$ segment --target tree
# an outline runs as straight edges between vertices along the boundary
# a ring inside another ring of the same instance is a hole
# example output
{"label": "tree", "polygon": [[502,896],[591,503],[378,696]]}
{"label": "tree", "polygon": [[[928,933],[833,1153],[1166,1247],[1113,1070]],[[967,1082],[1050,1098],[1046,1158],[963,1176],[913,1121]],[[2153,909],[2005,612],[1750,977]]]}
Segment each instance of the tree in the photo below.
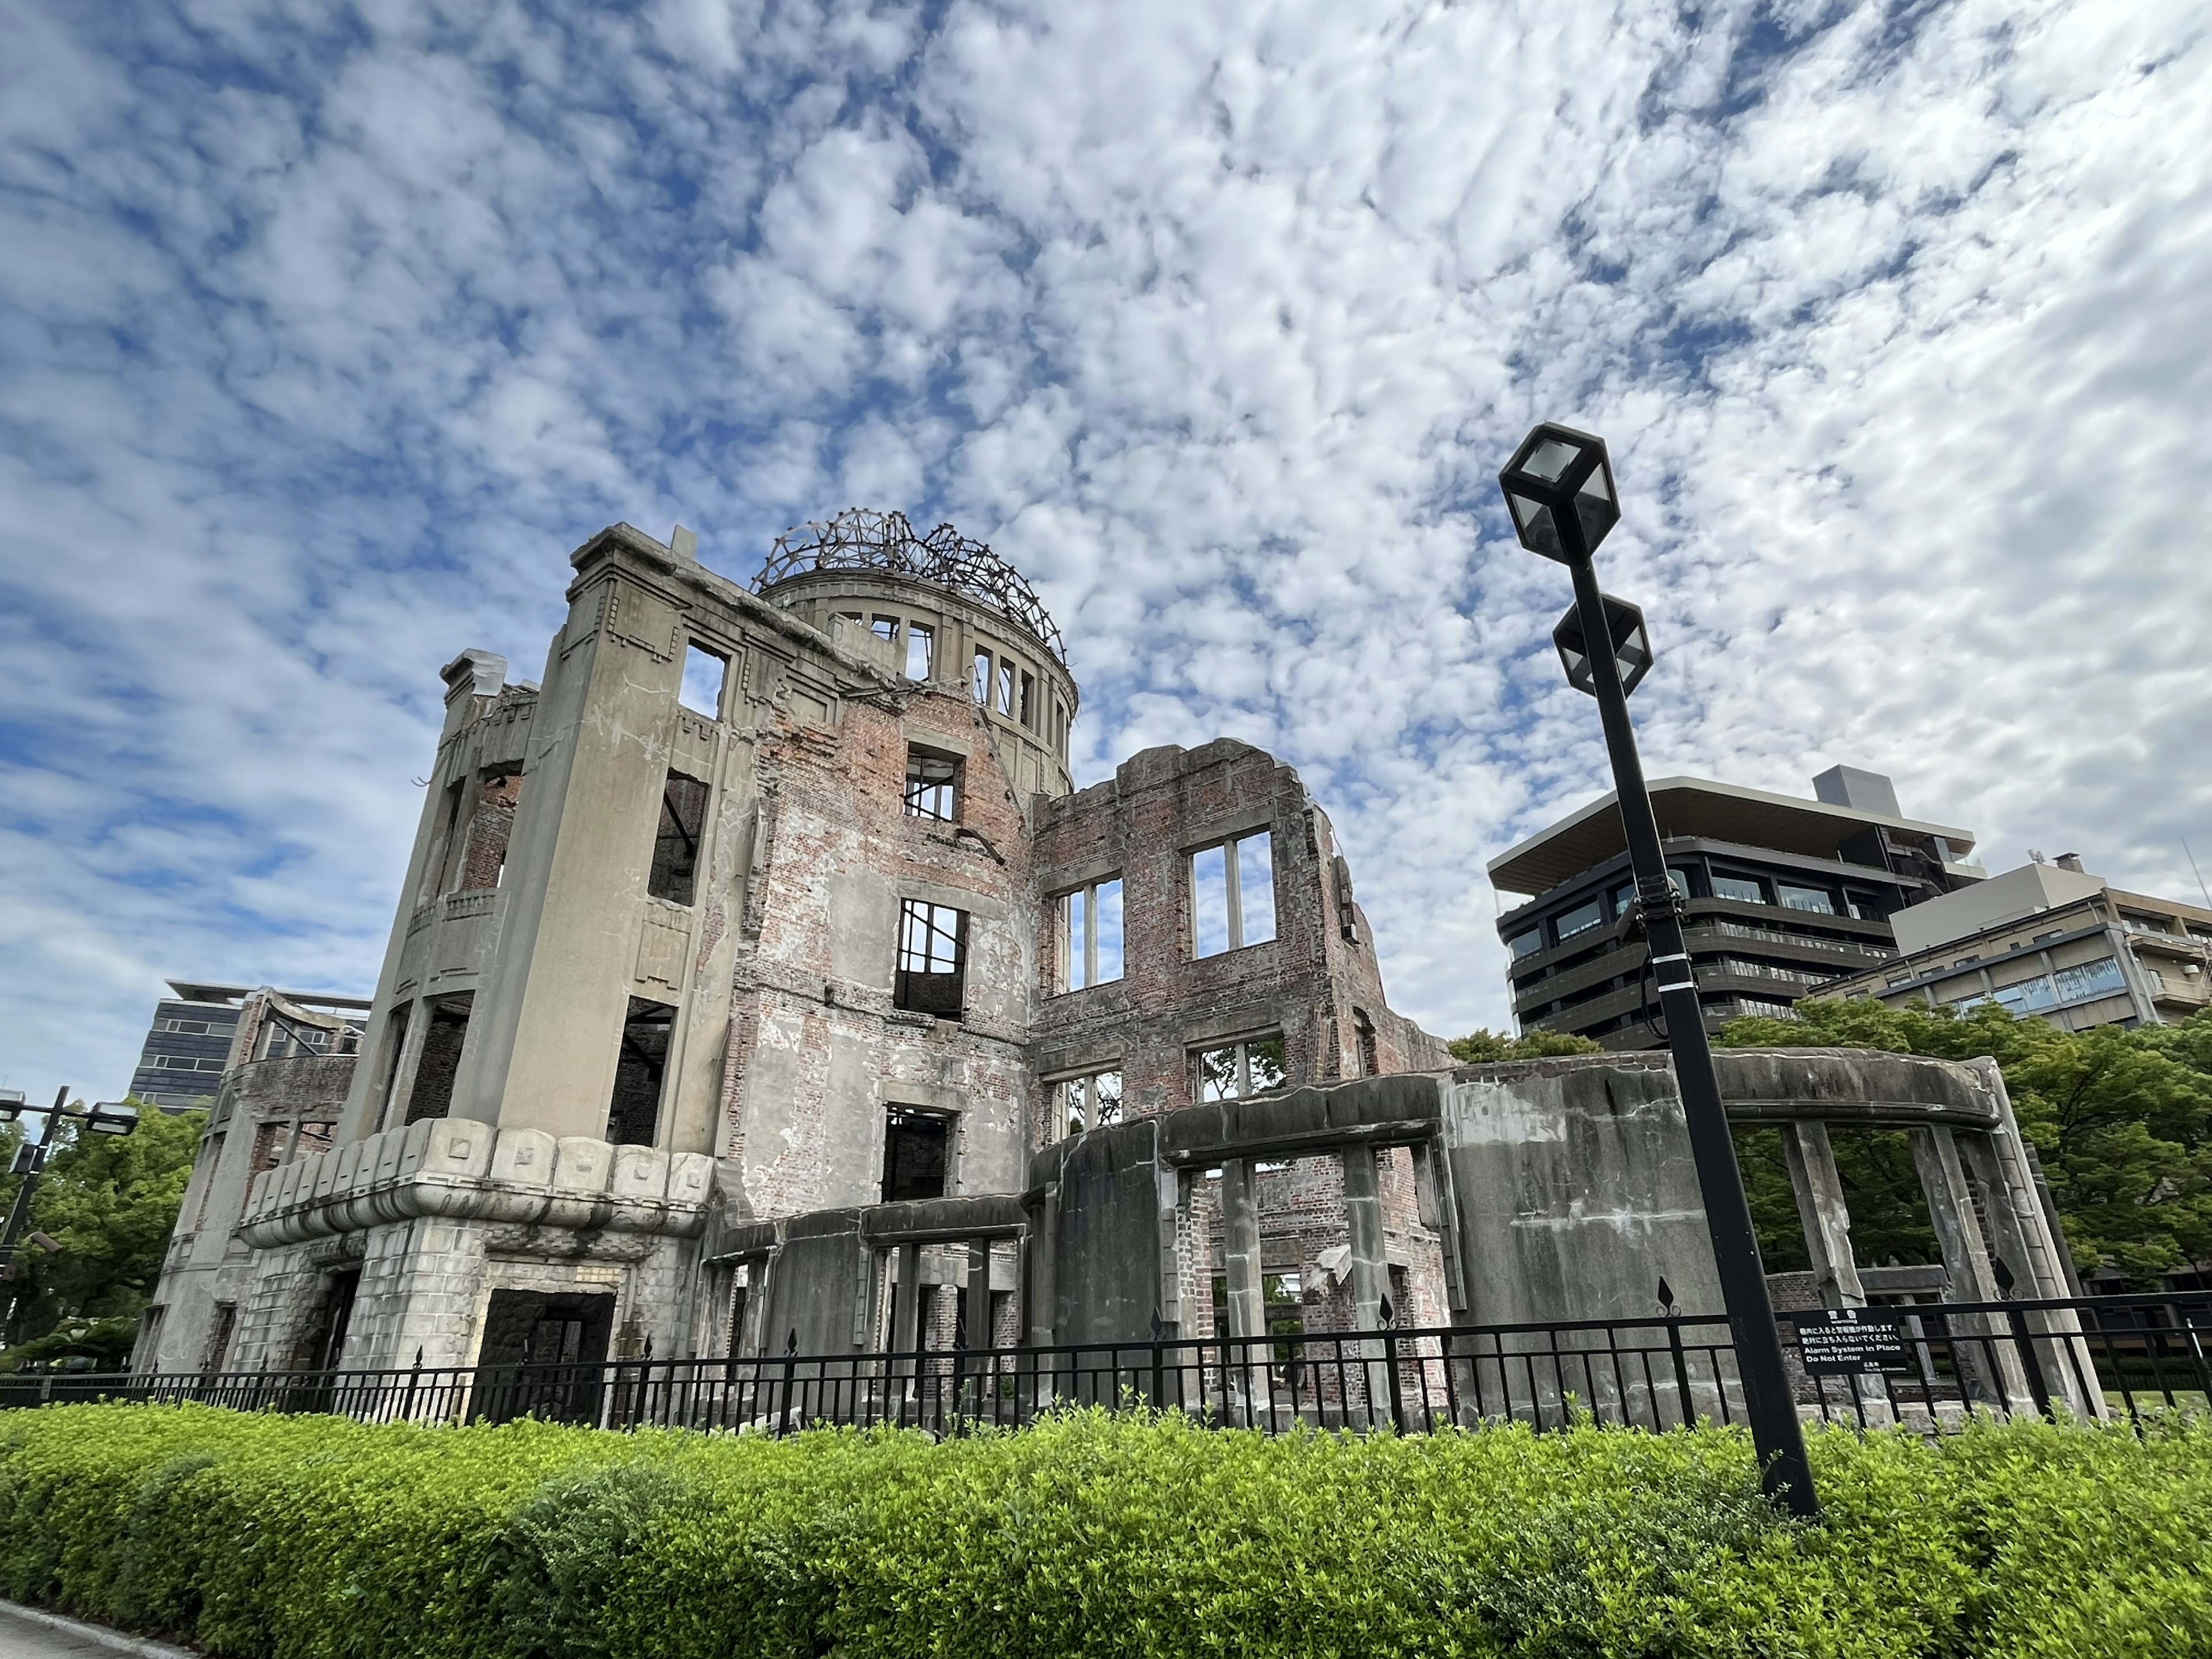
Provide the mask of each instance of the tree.
{"label": "tree", "polygon": [[1601,1045],[1589,1038],[1572,1034],[1535,1029],[1521,1036],[1493,1033],[1485,1027],[1466,1036],[1449,1041],[1447,1047],[1453,1058],[1462,1064],[1481,1064],[1603,1052]]}
{"label": "tree", "polygon": [[[2109,1267],[2145,1284],[2163,1273],[2212,1257],[2212,1010],[2175,1025],[2129,1030],[2108,1024],[2075,1033],[1985,1004],[1963,1014],[1947,1008],[1891,1009],[1873,998],[1800,1001],[1795,1019],[1753,1018],[1731,1022],[1719,1037],[1722,1046],[1849,1047],[1959,1060],[1986,1055],[1998,1061],[2023,1133],[2038,1150],[2075,1261],[2085,1272]],[[1856,1242],[1867,1261],[1886,1261],[1885,1243],[1914,1251],[1927,1230],[1924,1205],[1901,1135],[1879,1132],[1834,1136]],[[1765,1244],[1771,1231],[1778,1260],[1804,1255],[1780,1162],[1744,1134],[1739,1138]]]}
{"label": "tree", "polygon": [[[172,1115],[145,1106],[135,1132],[127,1136],[89,1133],[78,1121],[63,1125],[32,1203],[29,1228],[43,1232],[62,1247],[53,1255],[27,1244],[18,1251],[12,1316],[4,1335],[11,1345],[45,1336],[69,1320],[74,1325],[137,1318],[153,1292],[207,1119],[204,1110]],[[0,1203],[12,1203],[18,1180],[0,1180]]]}

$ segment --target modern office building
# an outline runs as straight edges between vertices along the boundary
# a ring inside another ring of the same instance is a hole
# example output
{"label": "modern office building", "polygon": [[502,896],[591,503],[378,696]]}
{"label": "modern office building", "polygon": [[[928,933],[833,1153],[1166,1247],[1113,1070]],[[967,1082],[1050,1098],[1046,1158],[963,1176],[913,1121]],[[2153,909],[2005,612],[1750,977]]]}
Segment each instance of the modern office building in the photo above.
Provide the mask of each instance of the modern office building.
{"label": "modern office building", "polygon": [[[231,1053],[245,1005],[255,988],[170,980],[167,983],[174,996],[158,1001],[149,1030],[126,1091],[138,1100],[171,1112],[212,1106],[226,1072],[243,1056]],[[293,1053],[331,1053],[331,1043],[343,1041],[323,1028],[279,1020],[270,1021],[256,1040],[276,1045],[273,1051],[253,1058],[282,1057]],[[289,1003],[335,1016],[358,1035],[371,1006],[366,999],[287,991],[276,994]]]}
{"label": "modern office building", "polygon": [[2052,865],[2038,860],[1966,889],[1927,900],[1893,917],[1899,959],[1847,975],[1821,988],[1823,997],[1874,996],[1895,1007],[1924,1003],[1965,1009],[1986,1000],[2072,1030],[2112,1023],[2128,1026],[2172,1023],[2212,1004],[2212,909],[2123,891],[2085,870],[2078,855],[2067,854]]}
{"label": "modern office building", "polygon": [[[1981,882],[1984,872],[1966,861],[1976,839],[1971,831],[1903,817],[1888,778],[1840,765],[1817,777],[1814,800],[1680,775],[1650,785],[1668,866],[1687,904],[1686,933],[1710,1028],[1745,1014],[1784,1014],[1816,987],[1891,959],[1897,951],[1891,917],[1917,903]],[[1497,927],[1510,953],[1516,1018],[1522,1027],[1588,1035],[1610,1049],[1655,1048],[1664,1041],[1656,986],[1643,942],[1623,935],[1632,881],[1614,795],[1609,793],[1492,860],[1487,871],[1499,892],[1534,896],[1501,915]]]}

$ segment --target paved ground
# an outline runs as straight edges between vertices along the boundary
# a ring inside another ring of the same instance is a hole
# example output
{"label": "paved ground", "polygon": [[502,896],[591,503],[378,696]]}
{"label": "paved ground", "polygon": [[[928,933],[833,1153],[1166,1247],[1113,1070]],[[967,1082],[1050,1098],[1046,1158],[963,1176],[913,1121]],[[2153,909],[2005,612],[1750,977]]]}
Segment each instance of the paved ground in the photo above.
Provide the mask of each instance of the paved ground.
{"label": "paved ground", "polygon": [[100,1642],[38,1623],[0,1604],[0,1659],[117,1659],[117,1655],[165,1651],[150,1644],[135,1643],[126,1645]]}

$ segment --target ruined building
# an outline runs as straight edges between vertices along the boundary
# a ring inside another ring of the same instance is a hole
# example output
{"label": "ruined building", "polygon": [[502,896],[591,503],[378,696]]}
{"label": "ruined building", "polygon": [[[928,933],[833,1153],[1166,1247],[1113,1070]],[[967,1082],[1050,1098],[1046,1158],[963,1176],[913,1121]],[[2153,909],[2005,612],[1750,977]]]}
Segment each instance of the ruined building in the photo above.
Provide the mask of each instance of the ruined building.
{"label": "ruined building", "polygon": [[[1067,758],[1079,698],[1057,629],[1018,573],[948,526],[920,538],[902,516],[854,513],[785,539],[752,592],[699,565],[685,531],[667,545],[618,525],[575,551],[568,613],[538,684],[509,682],[501,658],[466,651],[445,669],[447,715],[360,1057],[263,1061],[219,1101],[210,1140],[256,1096],[295,1096],[274,1071],[310,1070],[335,1130],[228,1194],[205,1158],[185,1206],[243,1261],[216,1293],[179,1301],[184,1253],[173,1256],[137,1360],[161,1370],[412,1363],[729,1351],[791,1217],[880,1218],[930,1200],[992,1199],[996,1244],[972,1315],[1007,1341],[1051,1329],[1053,1310],[1014,1296],[1032,1157],[1073,1133],[1284,1085],[1448,1065],[1441,1043],[1392,1012],[1330,823],[1289,768],[1237,741],[1137,754],[1109,781],[1074,793]],[[1288,1163],[1254,1176],[1271,1218],[1268,1295],[1314,1318],[1352,1317],[1343,1266],[1340,1175]],[[916,1327],[952,1320],[969,1284],[965,1257],[904,1238],[867,1252],[860,1320],[884,1322],[902,1282]],[[1402,1291],[1438,1318],[1435,1234],[1419,1224],[1402,1148],[1370,1178]],[[846,1346],[851,1329],[803,1333]]]}
{"label": "ruined building", "polygon": [[[1646,1320],[1667,1303],[1711,1314],[1721,1300],[1678,1093],[1662,1055],[1614,1054],[1454,1070],[1442,1043],[1387,1007],[1373,944],[1327,817],[1290,769],[1242,742],[1145,750],[1079,792],[1067,764],[1079,696],[1054,624],[1015,571],[946,526],[921,538],[901,516],[854,513],[783,538],[751,592],[699,566],[687,532],[663,544],[621,525],[581,546],[542,684],[508,682],[501,659],[465,651],[445,669],[447,713],[384,965],[358,1052],[269,1052],[226,1074],[136,1364],[155,1371],[410,1367],[629,1357],[823,1356],[1229,1337],[1558,1320]],[[1909,1128],[1944,1261],[1919,1292],[1985,1301],[2008,1276],[2029,1294],[2064,1293],[2063,1257],[1994,1066],[1779,1050],[1717,1057],[1732,1117],[1784,1129],[1814,1271],[1805,1295],[1833,1308],[1892,1293],[1856,1264],[1828,1129]]]}

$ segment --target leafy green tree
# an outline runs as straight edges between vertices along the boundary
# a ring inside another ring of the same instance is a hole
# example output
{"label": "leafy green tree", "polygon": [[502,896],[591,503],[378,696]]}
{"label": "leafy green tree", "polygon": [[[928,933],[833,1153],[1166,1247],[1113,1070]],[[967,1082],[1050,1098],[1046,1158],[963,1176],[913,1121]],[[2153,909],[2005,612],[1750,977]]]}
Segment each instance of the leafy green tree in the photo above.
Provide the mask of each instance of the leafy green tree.
{"label": "leafy green tree", "polygon": [[[1947,1008],[1893,1009],[1871,998],[1799,1002],[1796,1019],[1747,1018],[1729,1023],[1719,1039],[1723,1046],[1850,1047],[1960,1060],[1987,1055],[1998,1061],[2023,1132],[2037,1148],[2077,1264],[2085,1272],[2109,1266],[2141,1282],[2212,1255],[2212,1010],[2176,1025],[2132,1030],[2106,1025],[2072,1033],[2033,1018],[2016,1019],[1991,1004],[1960,1014]],[[1905,1137],[1894,1132],[1863,1132],[1833,1135],[1853,1221],[1854,1242],[1866,1261],[1934,1260],[1924,1204]],[[1751,1133],[1738,1137],[1765,1247],[1771,1237],[1776,1257],[1804,1257],[1777,1136],[1771,1152]]]}
{"label": "leafy green tree", "polygon": [[1482,1027],[1469,1035],[1449,1040],[1447,1046],[1453,1058],[1462,1064],[1481,1064],[1603,1052],[1601,1045],[1585,1036],[1538,1029],[1521,1036],[1494,1033]]}
{"label": "leafy green tree", "polygon": [[[32,1204],[28,1227],[44,1233],[62,1248],[52,1255],[27,1243],[18,1251],[13,1315],[5,1335],[11,1345],[106,1321],[135,1319],[151,1297],[207,1118],[204,1110],[170,1115],[143,1106],[137,1130],[128,1136],[89,1133],[76,1121],[60,1130]],[[19,1180],[0,1178],[0,1203],[12,1204]]]}

